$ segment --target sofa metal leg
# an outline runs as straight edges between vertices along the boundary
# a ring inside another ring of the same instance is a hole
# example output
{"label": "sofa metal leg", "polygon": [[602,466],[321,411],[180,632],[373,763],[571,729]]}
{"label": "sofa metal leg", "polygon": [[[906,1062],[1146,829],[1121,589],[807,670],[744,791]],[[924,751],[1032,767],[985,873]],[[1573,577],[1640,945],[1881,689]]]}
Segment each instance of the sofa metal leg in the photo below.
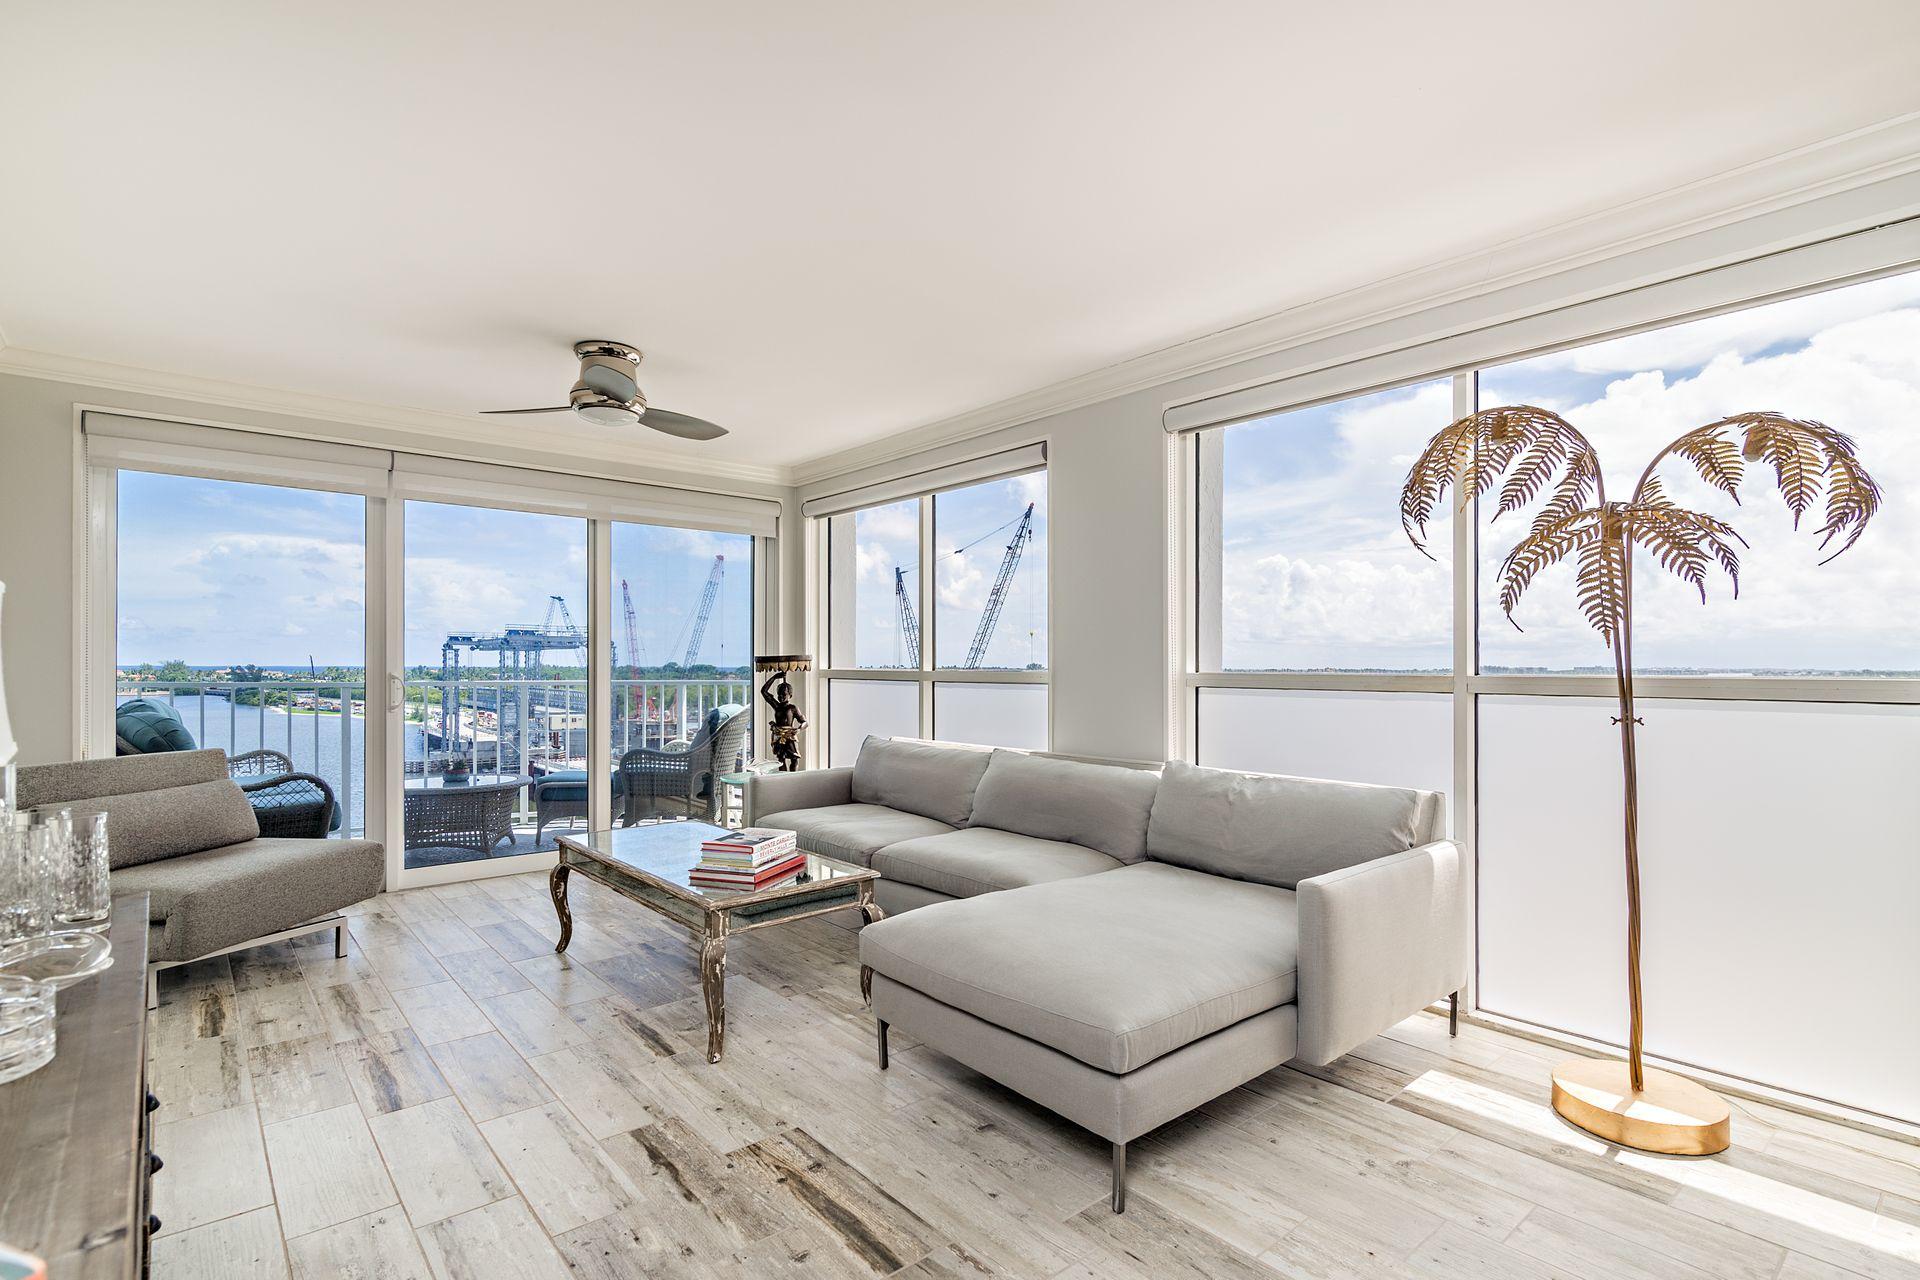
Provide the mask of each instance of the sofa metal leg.
{"label": "sofa metal leg", "polygon": [[346,958],[345,936],[346,926],[342,923],[335,926],[334,930],[335,958]]}
{"label": "sofa metal leg", "polygon": [[1459,992],[1455,991],[1449,995],[1449,1036],[1458,1037]]}
{"label": "sofa metal leg", "polygon": [[1112,1177],[1111,1208],[1114,1213],[1123,1213],[1125,1209],[1126,1193],[1126,1163],[1127,1143],[1115,1142],[1112,1145]]}
{"label": "sofa metal leg", "polygon": [[889,1064],[888,1041],[888,1023],[883,1020],[877,1020],[877,1033],[878,1065],[881,1070],[886,1070]]}

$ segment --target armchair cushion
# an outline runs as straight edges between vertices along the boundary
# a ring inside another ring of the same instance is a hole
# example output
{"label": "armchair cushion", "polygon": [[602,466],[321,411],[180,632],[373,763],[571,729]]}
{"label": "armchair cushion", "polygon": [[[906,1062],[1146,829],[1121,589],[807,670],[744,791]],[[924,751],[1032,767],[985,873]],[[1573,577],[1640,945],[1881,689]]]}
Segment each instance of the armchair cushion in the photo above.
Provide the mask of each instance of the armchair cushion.
{"label": "armchair cushion", "polygon": [[382,844],[364,840],[255,839],[112,872],[114,893],[148,892],[151,961],[189,960],[317,918],[379,894],[384,884],[385,858]]}
{"label": "armchair cushion", "polygon": [[116,870],[254,839],[260,835],[260,823],[245,793],[232,780],[222,779],[78,801],[71,806],[76,814],[101,812],[108,813],[109,865]]}
{"label": "armchair cushion", "polygon": [[[585,802],[588,798],[587,772],[583,770],[559,770],[542,775],[532,784],[532,793],[535,801],[566,802]],[[617,798],[624,794],[624,777],[616,768],[611,778],[611,794]]]}
{"label": "armchair cushion", "polygon": [[867,736],[853,767],[852,798],[859,803],[883,806],[932,819],[954,828],[968,824],[976,789],[993,754],[988,749],[912,740]]}
{"label": "armchair cushion", "polygon": [[1408,849],[1439,836],[1441,798],[1434,792],[1287,776],[1237,773],[1172,761],[1166,765],[1153,803],[1146,841],[1146,855],[1154,860],[1237,879],[1292,889],[1300,881]]}
{"label": "armchair cushion", "polygon": [[24,809],[137,792],[156,790],[223,779],[228,776],[226,753],[216,748],[138,756],[100,757],[18,769],[18,806]]}

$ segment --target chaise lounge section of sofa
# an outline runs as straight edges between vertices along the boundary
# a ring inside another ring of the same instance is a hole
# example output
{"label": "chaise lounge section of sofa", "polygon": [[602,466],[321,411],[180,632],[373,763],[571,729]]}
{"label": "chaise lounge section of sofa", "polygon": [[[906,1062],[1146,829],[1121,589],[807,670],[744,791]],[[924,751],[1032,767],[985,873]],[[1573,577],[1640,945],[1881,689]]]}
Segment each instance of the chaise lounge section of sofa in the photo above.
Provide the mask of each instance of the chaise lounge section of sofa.
{"label": "chaise lounge section of sofa", "polygon": [[869,738],[852,768],[756,778],[747,788],[749,821],[796,830],[803,847],[880,870],[876,899],[891,917],[866,927],[860,937],[884,1066],[890,1024],[1107,1139],[1113,1146],[1113,1208],[1123,1210],[1127,1143],[1220,1094],[1295,1058],[1324,1064],[1465,984],[1469,901],[1462,850],[1444,837],[1444,799],[1435,792],[1205,769],[1173,761],[1158,771],[913,741]]}

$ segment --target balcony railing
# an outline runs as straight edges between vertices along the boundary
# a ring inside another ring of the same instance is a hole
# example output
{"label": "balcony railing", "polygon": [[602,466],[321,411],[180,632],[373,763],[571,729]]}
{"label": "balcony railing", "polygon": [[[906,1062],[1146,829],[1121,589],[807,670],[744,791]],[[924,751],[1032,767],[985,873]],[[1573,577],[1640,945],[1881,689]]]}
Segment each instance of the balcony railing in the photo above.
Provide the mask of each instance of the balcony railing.
{"label": "balcony railing", "polygon": [[[121,678],[116,699],[155,698],[172,704],[199,746],[224,748],[231,756],[263,747],[284,753],[297,769],[327,780],[342,809],[338,835],[362,835],[365,810],[366,684],[326,681],[233,682],[220,680],[158,681]],[[586,767],[588,687],[586,681],[463,678],[410,680],[404,683],[405,744],[402,767],[408,776],[442,772],[457,757],[474,773],[547,771]],[[612,681],[613,714],[608,724],[613,759],[634,748],[666,749],[691,741],[714,706],[749,703],[752,685],[745,679],[635,679]]]}

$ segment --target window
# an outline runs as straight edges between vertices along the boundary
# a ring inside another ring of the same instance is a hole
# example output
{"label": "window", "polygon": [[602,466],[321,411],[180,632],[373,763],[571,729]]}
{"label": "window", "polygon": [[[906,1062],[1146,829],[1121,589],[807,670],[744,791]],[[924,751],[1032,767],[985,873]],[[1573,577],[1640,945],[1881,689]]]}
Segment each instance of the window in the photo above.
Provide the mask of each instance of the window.
{"label": "window", "polygon": [[[1707,600],[1656,567],[1635,575],[1635,627],[1647,1029],[1650,1054],[1912,1121],[1920,1119],[1920,1091],[1878,1067],[1920,1055],[1920,1000],[1857,979],[1920,966],[1909,907],[1920,895],[1920,875],[1902,837],[1915,816],[1899,774],[1920,747],[1920,414],[1920,273],[1907,273],[1655,328],[1199,433],[1190,448],[1194,604],[1183,725],[1193,758],[1205,764],[1450,790],[1456,833],[1474,849],[1477,911],[1476,1004],[1483,1013],[1618,1044],[1625,1034],[1618,740],[1610,653],[1578,612],[1569,564],[1537,576],[1509,623],[1498,605],[1498,570],[1535,509],[1495,521],[1483,501],[1466,530],[1433,526],[1423,560],[1398,529],[1398,491],[1416,451],[1460,412],[1509,404],[1535,404],[1565,416],[1600,453],[1610,500],[1625,497],[1657,449],[1685,431],[1733,413],[1766,410],[1822,421],[1852,436],[1884,499],[1859,544],[1829,564],[1806,523],[1797,531],[1763,462],[1742,487],[1739,507],[1679,461],[1660,469],[1669,498],[1731,521],[1745,539],[1739,596],[1710,578]],[[1797,938],[1792,967],[1778,965],[1778,939]],[[1721,914],[1688,909],[1708,899],[1734,905]],[[1453,653],[1477,655],[1470,670],[1454,671]]]}
{"label": "window", "polygon": [[358,495],[121,469],[117,479],[115,631],[115,702],[122,706],[137,699],[169,703],[198,747],[221,747],[234,759],[263,749],[278,754],[257,772],[283,770],[277,756],[328,783],[340,808],[334,836],[361,835],[365,821],[365,646],[366,499]]}
{"label": "window", "polygon": [[[1662,467],[1661,478],[1675,502],[1732,520],[1747,542],[1737,602],[1722,579],[1709,583],[1709,604],[1670,573],[1635,575],[1634,663],[1639,674],[1920,676],[1920,515],[1920,273],[1884,279],[1604,341],[1489,369],[1481,374],[1482,405],[1533,404],[1558,412],[1585,433],[1601,456],[1610,497],[1625,497],[1656,450],[1683,432],[1732,413],[1765,409],[1824,422],[1854,437],[1862,459],[1882,487],[1886,503],[1860,542],[1839,559],[1823,567],[1819,540],[1798,529],[1768,476],[1751,475],[1738,508],[1680,461]],[[1509,517],[1481,532],[1482,671],[1553,672],[1608,670],[1609,657],[1574,608],[1572,575],[1549,572],[1530,588],[1510,626],[1497,604],[1499,561],[1525,528]]]}
{"label": "window", "polygon": [[[754,562],[752,536],[615,521],[611,527],[611,612],[614,626],[611,701],[612,814],[615,822],[687,813],[686,791],[675,797],[629,794],[619,774],[622,757],[630,751],[673,752],[698,737],[712,719],[716,733],[741,708],[740,721],[715,740],[732,748],[730,758],[715,760],[715,773],[733,773],[751,752],[756,688],[753,682]],[[585,819],[584,804],[555,793],[548,812],[565,820]]]}
{"label": "window", "polygon": [[826,611],[828,758],[830,764],[850,764],[866,735],[931,737],[989,745],[1044,750],[1048,744],[1048,556],[1046,471],[1033,470],[942,490],[907,500],[831,514],[825,519]]}

